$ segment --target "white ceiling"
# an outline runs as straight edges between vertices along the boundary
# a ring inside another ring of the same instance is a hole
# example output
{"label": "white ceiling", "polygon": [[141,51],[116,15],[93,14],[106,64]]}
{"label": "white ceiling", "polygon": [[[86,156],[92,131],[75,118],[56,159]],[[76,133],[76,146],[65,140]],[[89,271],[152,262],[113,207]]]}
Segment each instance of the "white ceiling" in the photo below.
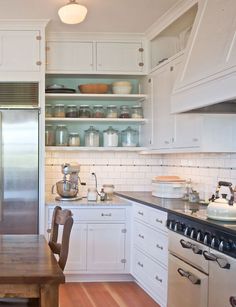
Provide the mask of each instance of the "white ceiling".
{"label": "white ceiling", "polygon": [[88,9],[88,13],[85,21],[77,25],[66,25],[61,23],[57,14],[58,9],[70,0],[0,0],[0,19],[50,19],[51,21],[48,27],[48,31],[81,32],[106,32],[129,33],[143,33],[162,15],[172,6],[180,0],[78,0],[79,3],[85,5]]}

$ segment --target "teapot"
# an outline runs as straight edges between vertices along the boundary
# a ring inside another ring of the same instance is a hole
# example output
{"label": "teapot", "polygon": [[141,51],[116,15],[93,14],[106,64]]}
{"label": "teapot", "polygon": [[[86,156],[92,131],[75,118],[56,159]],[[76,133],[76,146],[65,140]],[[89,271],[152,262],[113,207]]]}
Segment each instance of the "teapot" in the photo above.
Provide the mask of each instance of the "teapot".
{"label": "teapot", "polygon": [[[223,221],[236,221],[236,204],[234,201],[234,192],[232,188],[232,183],[223,181],[219,181],[218,186],[216,190],[216,194],[211,197],[210,202],[207,208],[207,217],[211,219]],[[229,187],[230,193],[230,197],[231,198],[227,199],[227,194],[221,194],[221,198],[219,194],[219,193],[221,186]]]}

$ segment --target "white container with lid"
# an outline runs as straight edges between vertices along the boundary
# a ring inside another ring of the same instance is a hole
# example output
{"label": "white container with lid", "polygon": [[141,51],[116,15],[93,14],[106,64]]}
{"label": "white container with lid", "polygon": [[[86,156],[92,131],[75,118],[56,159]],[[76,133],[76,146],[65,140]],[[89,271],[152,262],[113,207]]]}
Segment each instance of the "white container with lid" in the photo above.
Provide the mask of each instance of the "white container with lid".
{"label": "white container with lid", "polygon": [[103,146],[106,147],[117,147],[118,145],[118,131],[114,129],[110,126],[107,130],[103,131]]}
{"label": "white container with lid", "polygon": [[156,176],[152,181],[152,195],[157,197],[166,198],[182,198],[184,194],[185,190],[185,180],[180,178],[179,176]]}

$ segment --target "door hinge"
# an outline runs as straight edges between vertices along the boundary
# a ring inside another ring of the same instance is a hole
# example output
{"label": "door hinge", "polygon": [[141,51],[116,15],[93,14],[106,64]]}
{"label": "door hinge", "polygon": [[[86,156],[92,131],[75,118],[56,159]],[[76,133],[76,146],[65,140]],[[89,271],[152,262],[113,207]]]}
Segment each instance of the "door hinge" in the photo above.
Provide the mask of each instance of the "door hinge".
{"label": "door hinge", "polygon": [[128,261],[125,259],[121,259],[121,263],[126,263]]}
{"label": "door hinge", "polygon": [[41,40],[42,38],[39,34],[37,37],[36,35],[36,40]]}
{"label": "door hinge", "polygon": [[127,231],[127,229],[122,229],[121,231],[122,233],[126,233]]}

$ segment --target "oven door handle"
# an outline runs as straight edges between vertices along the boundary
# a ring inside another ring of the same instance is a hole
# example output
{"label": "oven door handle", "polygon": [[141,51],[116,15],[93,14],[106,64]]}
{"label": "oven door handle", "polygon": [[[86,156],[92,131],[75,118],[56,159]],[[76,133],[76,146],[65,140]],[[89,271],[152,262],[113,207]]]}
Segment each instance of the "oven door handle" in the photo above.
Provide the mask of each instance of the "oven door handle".
{"label": "oven door handle", "polygon": [[226,259],[218,257],[215,255],[206,251],[205,252],[204,250],[203,255],[206,260],[212,261],[216,261],[220,267],[220,268],[225,269],[230,269],[230,265],[227,261]]}
{"label": "oven door handle", "polygon": [[197,285],[201,284],[201,280],[197,277],[191,273],[180,268],[177,269],[177,270],[179,274],[183,277],[186,277],[191,283],[196,285],[199,284]]}
{"label": "oven door handle", "polygon": [[181,238],[180,243],[183,248],[191,249],[192,248],[192,244],[191,243],[186,241],[182,239]]}
{"label": "oven door handle", "polygon": [[232,307],[236,307],[236,296],[231,296],[229,300],[230,303]]}
{"label": "oven door handle", "polygon": [[193,253],[196,254],[200,254],[200,255],[202,254],[202,250],[196,245],[191,243],[192,242],[188,242],[182,239],[181,238],[180,243],[183,248],[192,249]]}

